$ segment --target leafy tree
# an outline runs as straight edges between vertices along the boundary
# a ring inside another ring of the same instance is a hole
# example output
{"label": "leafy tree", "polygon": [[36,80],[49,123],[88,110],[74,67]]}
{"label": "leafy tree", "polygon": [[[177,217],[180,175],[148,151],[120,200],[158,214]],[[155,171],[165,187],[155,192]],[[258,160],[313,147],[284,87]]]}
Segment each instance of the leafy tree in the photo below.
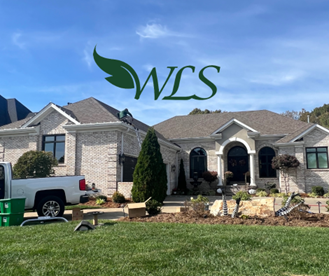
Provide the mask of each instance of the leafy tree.
{"label": "leafy tree", "polygon": [[289,169],[293,168],[297,168],[300,164],[300,163],[296,157],[288,154],[283,154],[285,155],[281,155],[274,157],[273,157],[272,161],[272,165],[271,163],[273,169],[280,170],[282,178],[284,180],[285,190],[286,195],[289,191],[290,186],[289,185]]}
{"label": "leafy tree", "polygon": [[198,108],[196,108],[192,110],[188,115],[203,114],[217,113],[221,113],[222,112],[221,110],[209,111],[208,109],[202,110]]}
{"label": "leafy tree", "polygon": [[53,167],[58,164],[57,160],[54,158],[52,153],[43,151],[28,151],[21,156],[18,161],[14,166],[13,171],[14,178],[25,178],[30,177],[34,178],[41,177],[48,177],[54,173]]}
{"label": "leafy tree", "polygon": [[163,162],[162,156],[160,150],[160,145],[159,145],[155,131],[153,128],[150,127],[142,144],[141,152],[140,152],[134,172],[133,177],[132,198],[134,202],[142,202],[151,197],[162,204],[166,196],[167,186],[167,178],[165,165]]}
{"label": "leafy tree", "polygon": [[183,161],[183,159],[181,159],[179,172],[178,181],[178,190],[182,191],[186,191],[187,189],[186,177],[185,172]]}
{"label": "leafy tree", "polygon": [[287,111],[281,114],[288,117],[306,122],[315,123],[325,127],[329,128],[329,104],[324,104],[322,107],[318,107],[314,109],[314,110],[310,112],[305,110],[304,108],[300,111]]}

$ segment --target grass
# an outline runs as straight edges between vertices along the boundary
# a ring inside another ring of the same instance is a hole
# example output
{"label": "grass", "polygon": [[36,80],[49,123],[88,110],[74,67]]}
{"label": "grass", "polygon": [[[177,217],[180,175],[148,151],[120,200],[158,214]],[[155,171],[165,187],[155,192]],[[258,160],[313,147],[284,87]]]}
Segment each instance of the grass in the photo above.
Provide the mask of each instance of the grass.
{"label": "grass", "polygon": [[18,227],[0,227],[1,240],[0,245],[0,275],[98,275],[225,275],[328,275],[329,268],[328,255],[328,244],[329,236],[328,229],[320,228],[307,228],[252,226],[210,225],[156,223],[119,223],[107,221],[105,225],[92,231],[82,232],[72,232],[78,222]]}

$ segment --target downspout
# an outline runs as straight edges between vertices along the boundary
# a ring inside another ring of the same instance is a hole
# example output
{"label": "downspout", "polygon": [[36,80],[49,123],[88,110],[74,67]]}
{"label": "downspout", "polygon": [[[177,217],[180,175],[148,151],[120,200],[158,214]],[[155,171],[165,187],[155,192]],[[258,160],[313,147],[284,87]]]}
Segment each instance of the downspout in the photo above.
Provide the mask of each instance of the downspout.
{"label": "downspout", "polygon": [[[124,144],[124,139],[123,132],[120,133],[122,134],[121,137],[122,135],[121,140],[121,153],[119,154],[122,154],[124,149],[123,142]],[[121,178],[120,176],[121,181],[119,182],[123,182],[123,165],[122,163],[120,164],[121,168]]]}

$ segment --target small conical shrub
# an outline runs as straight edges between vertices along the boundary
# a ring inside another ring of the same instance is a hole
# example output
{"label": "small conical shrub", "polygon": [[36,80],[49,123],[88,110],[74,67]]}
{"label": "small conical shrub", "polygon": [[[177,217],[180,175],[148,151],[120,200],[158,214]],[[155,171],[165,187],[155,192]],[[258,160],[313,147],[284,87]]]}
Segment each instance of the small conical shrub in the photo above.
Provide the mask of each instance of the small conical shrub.
{"label": "small conical shrub", "polygon": [[183,191],[187,190],[187,186],[185,172],[183,161],[183,159],[181,159],[179,172],[178,181],[178,190]]}

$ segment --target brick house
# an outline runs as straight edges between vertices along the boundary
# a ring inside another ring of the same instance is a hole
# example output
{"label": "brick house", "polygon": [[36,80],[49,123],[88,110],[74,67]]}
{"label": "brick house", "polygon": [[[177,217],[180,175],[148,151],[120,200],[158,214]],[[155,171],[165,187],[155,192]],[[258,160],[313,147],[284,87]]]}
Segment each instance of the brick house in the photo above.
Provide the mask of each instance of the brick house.
{"label": "brick house", "polygon": [[[168,187],[167,193],[170,194],[173,188],[177,186],[180,159],[183,158],[187,180],[197,174],[200,178],[204,170],[218,171],[220,185],[222,184],[224,171],[231,170],[234,174],[233,182],[240,183],[244,181],[244,173],[250,171],[250,183],[262,187],[267,182],[276,183],[279,188],[281,184],[279,172],[271,169],[271,160],[274,156],[286,153],[296,156],[301,164],[299,168],[290,172],[290,189],[309,192],[314,185],[320,185],[328,189],[329,184],[328,154],[329,130],[318,125],[299,121],[265,110],[258,111],[236,112],[181,116],[177,116],[155,125],[163,159],[167,169]],[[10,124],[0,127],[0,161],[16,163],[19,157],[28,150],[44,150],[52,152],[60,163],[55,169],[55,175],[85,175],[88,185],[95,183],[107,196],[118,190],[129,198],[132,185],[132,175],[140,149],[136,135],[132,126],[120,122],[117,117],[117,110],[93,98],[89,98],[84,100],[61,107],[51,103],[34,115]],[[143,140],[149,127],[135,118],[134,123],[138,128]]]}
{"label": "brick house", "polygon": [[220,186],[224,180],[224,171],[232,171],[234,175],[232,181],[236,183],[244,183],[244,172],[250,171],[250,184],[255,184],[259,187],[264,187],[266,182],[275,183],[283,190],[283,183],[280,179],[280,172],[271,168],[271,161],[274,156],[288,154],[295,156],[300,162],[300,166],[296,169],[289,170],[290,191],[310,192],[313,186],[323,186],[327,191],[329,187],[328,153],[329,139],[329,130],[319,125],[296,120],[265,110],[260,111],[230,112],[182,116],[177,116],[155,125],[155,129],[171,142],[181,146],[181,151],[178,157],[184,160],[186,177],[192,177],[195,171],[200,176],[204,170],[218,171]]}
{"label": "brick house", "polygon": [[[140,150],[134,127],[119,121],[116,115],[119,111],[93,98],[89,98],[63,107],[50,103],[34,116],[0,127],[0,161],[10,162],[14,165],[23,153],[30,150],[43,150],[53,152],[59,163],[55,170],[55,175],[85,175],[87,184],[95,183],[96,187],[101,189],[104,194],[109,195],[118,190],[129,198],[132,185],[132,174]],[[176,153],[180,148],[167,140],[161,134],[157,133],[163,159],[167,168],[168,194],[175,185],[175,175],[171,168],[176,162],[177,157]],[[140,131],[141,139],[144,138],[149,127],[135,118],[134,123]],[[118,164],[123,152],[125,157],[125,162]]]}

